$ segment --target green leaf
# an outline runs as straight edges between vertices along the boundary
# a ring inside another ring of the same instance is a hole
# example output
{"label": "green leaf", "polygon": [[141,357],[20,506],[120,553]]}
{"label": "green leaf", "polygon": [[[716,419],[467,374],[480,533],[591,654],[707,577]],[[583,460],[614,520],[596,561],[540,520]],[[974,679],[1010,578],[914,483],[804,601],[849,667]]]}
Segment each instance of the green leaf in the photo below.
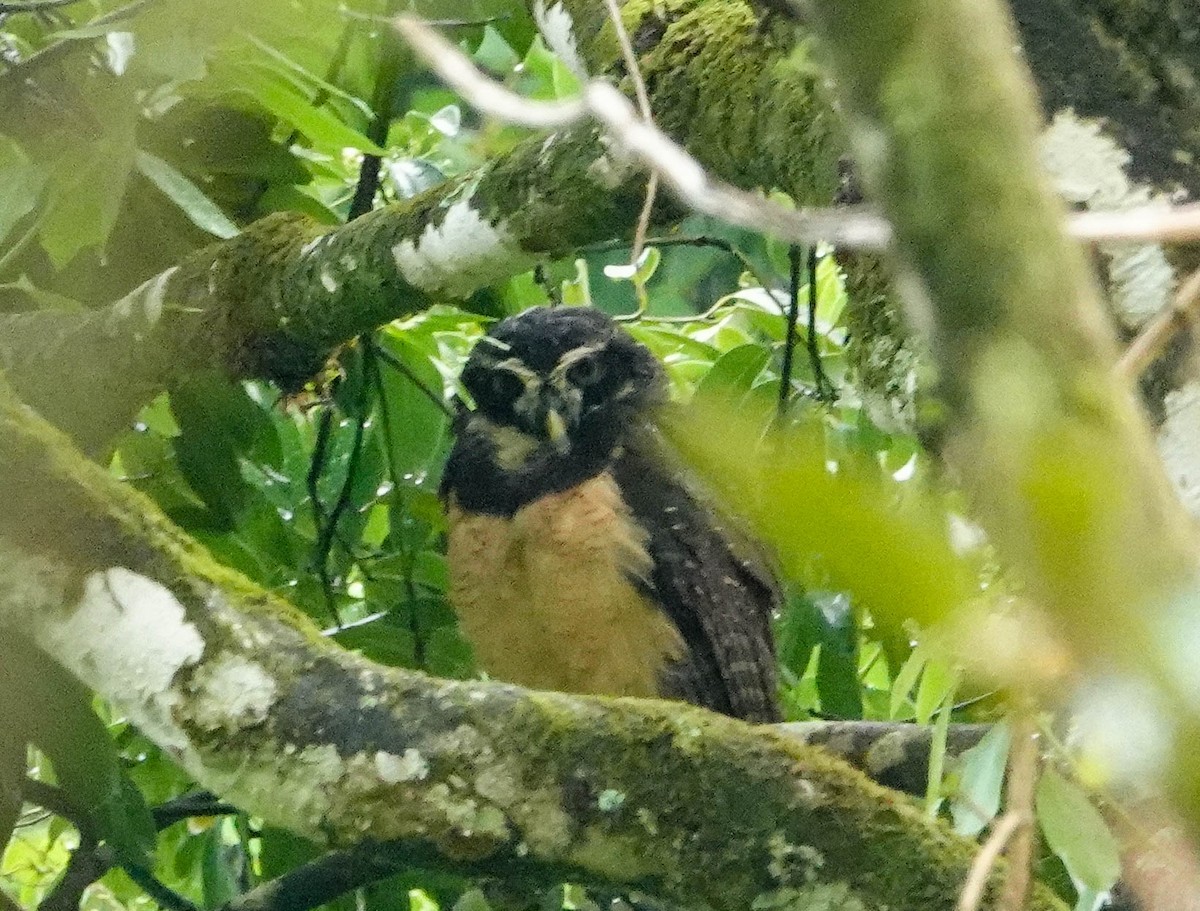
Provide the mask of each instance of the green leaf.
{"label": "green leaf", "polygon": [[196,226],[222,239],[226,239],[236,236],[240,230],[193,182],[169,163],[145,151],[138,151],[136,158],[138,170],[179,207]]}
{"label": "green leaf", "polygon": [[1005,773],[1011,738],[1009,728],[1003,724],[995,724],[982,740],[959,758],[960,782],[954,799],[950,805],[955,832],[973,838],[994,819],[1000,808]]}
{"label": "green leaf", "polygon": [[1074,881],[1086,888],[1099,892],[1112,888],[1121,873],[1118,843],[1101,815],[1081,789],[1052,769],[1047,769],[1040,778],[1035,797],[1036,814],[1048,846],[1062,861]]}
{"label": "green leaf", "polygon": [[928,724],[935,713],[952,695],[956,685],[956,675],[953,669],[943,661],[931,660],[926,663],[918,689],[915,702],[915,721],[920,724]]}
{"label": "green leaf", "polygon": [[46,175],[43,168],[28,161],[13,141],[0,138],[0,242],[4,239],[22,219],[34,210],[46,181]]}
{"label": "green leaf", "polygon": [[894,720],[899,717],[907,702],[910,694],[920,676],[925,664],[927,656],[925,649],[918,645],[908,657],[897,674],[892,684],[889,703],[889,717]]}
{"label": "green leaf", "polygon": [[111,844],[123,862],[145,867],[156,840],[156,830],[149,809],[140,791],[127,775],[108,729],[92,709],[90,694],[54,662],[31,645],[19,640],[0,649],[0,692],[7,698],[6,712],[51,761],[59,785],[77,803],[88,810],[99,835]]}
{"label": "green leaf", "polygon": [[474,672],[474,664],[473,653],[469,644],[455,627],[441,626],[431,631],[426,644],[426,670],[436,676],[459,679],[466,678]]}
{"label": "green leaf", "polygon": [[749,389],[762,371],[770,357],[770,353],[763,345],[747,344],[735,348],[721,355],[701,380],[696,391],[696,396],[710,396],[714,394],[724,396],[735,395]]}
{"label": "green leaf", "polygon": [[450,421],[446,412],[434,399],[444,399],[444,384],[442,376],[432,358],[395,329],[386,329],[378,334],[378,343],[385,356],[379,361],[385,442],[390,452],[390,463],[401,482],[436,485],[442,462],[450,444]]}
{"label": "green leaf", "polygon": [[250,489],[243,477],[240,461],[244,458],[276,464],[280,456],[278,436],[268,414],[248,397],[243,387],[220,376],[210,374],[191,377],[171,393],[171,405],[181,430],[175,444],[179,468],[188,482],[209,508],[218,525],[231,530],[235,520],[249,501]]}
{"label": "green leaf", "polygon": [[[415,640],[411,631],[398,626],[389,614],[385,613],[336,632],[333,637],[342,647],[359,652],[369,659],[392,667],[417,668]],[[381,607],[386,606],[376,602],[372,606]]]}
{"label": "green leaf", "polygon": [[66,266],[81,250],[104,247],[117,220],[135,153],[132,123],[128,123],[93,144],[87,144],[71,150],[55,168],[51,181],[50,194],[39,229],[40,242],[57,269]]}
{"label": "green leaf", "polygon": [[240,89],[255,99],[274,115],[287,122],[306,135],[315,144],[330,150],[339,150],[348,147],[372,154],[384,156],[387,152],[358,131],[345,124],[327,109],[314,107],[309,100],[276,74],[264,68],[247,65],[240,70]]}
{"label": "green leaf", "polygon": [[858,674],[858,628],[851,605],[843,593],[818,592],[809,594],[823,627],[816,681],[822,713],[838,718],[853,719],[862,718],[862,697]]}

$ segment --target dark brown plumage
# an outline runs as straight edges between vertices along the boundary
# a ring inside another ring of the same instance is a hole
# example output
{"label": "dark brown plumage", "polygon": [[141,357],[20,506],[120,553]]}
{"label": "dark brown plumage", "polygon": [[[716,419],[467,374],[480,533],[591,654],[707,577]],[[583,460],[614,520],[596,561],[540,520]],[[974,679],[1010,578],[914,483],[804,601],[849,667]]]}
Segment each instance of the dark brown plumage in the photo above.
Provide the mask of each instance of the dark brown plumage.
{"label": "dark brown plumage", "polygon": [[448,512],[451,597],[483,668],[496,677],[532,687],[584,693],[673,697],[753,721],[777,721],[776,664],[769,623],[779,595],[773,578],[745,554],[709,505],[696,496],[650,419],[665,399],[664,371],[649,352],[602,313],[582,308],[536,309],[501,322],[477,345],[461,377],[476,409],[462,411],[442,490]]}

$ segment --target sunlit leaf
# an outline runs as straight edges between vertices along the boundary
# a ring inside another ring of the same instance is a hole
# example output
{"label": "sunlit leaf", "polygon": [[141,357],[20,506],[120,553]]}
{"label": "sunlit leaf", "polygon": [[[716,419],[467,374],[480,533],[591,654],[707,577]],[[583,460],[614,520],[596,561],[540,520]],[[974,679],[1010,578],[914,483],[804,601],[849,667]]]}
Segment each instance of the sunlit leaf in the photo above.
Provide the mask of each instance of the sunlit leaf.
{"label": "sunlit leaf", "polygon": [[959,757],[959,786],[950,807],[955,831],[973,838],[996,816],[1000,806],[1011,735],[1007,725],[997,724],[991,728],[981,741]]}
{"label": "sunlit leaf", "polygon": [[136,158],[138,170],[179,207],[196,226],[220,238],[229,238],[239,234],[239,228],[189,179],[169,163],[145,151],[139,151]]}
{"label": "sunlit leaf", "polygon": [[1035,803],[1038,822],[1050,848],[1062,861],[1073,879],[1087,888],[1098,892],[1110,889],[1120,875],[1120,861],[1118,844],[1103,818],[1080,788],[1051,768],[1042,773],[1036,792]]}

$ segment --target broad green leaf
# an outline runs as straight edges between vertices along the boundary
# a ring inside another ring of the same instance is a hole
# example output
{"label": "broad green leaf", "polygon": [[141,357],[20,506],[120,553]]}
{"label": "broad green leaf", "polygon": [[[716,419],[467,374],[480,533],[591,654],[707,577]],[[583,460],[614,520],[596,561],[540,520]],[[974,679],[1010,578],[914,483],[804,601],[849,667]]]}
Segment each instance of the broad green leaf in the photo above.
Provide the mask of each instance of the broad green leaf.
{"label": "broad green leaf", "polygon": [[372,112],[369,104],[309,70],[292,58],[256,37],[248,36],[251,43],[291,74],[301,79],[311,89],[317,89],[331,97],[342,99],[357,109],[366,117],[372,117]]}
{"label": "broad green leaf", "polygon": [[106,727],[93,710],[89,693],[49,658],[27,643],[7,643],[0,651],[0,689],[7,701],[4,714],[51,759],[58,784],[89,812],[100,835],[112,845],[121,861],[145,867],[157,836],[151,814],[140,791],[129,778]]}
{"label": "broad green leaf", "polygon": [[473,653],[469,644],[463,637],[456,627],[440,626],[430,632],[426,645],[426,670],[432,675],[456,679],[466,678],[474,672],[474,664]]}
{"label": "broad green leaf", "polygon": [[696,392],[696,396],[717,395],[724,396],[735,395],[750,388],[770,358],[770,352],[761,345],[747,344],[735,348],[721,355],[699,383]]}
{"label": "broad green leaf", "polygon": [[837,718],[853,719],[862,718],[862,694],[858,674],[858,628],[849,601],[840,593],[820,592],[810,596],[824,625],[816,679],[822,712]]}
{"label": "broad green leaf", "polygon": [[34,286],[27,276],[23,275],[13,282],[0,284],[0,291],[11,291],[21,293],[36,305],[35,309],[51,309],[77,312],[85,309],[83,304],[79,301],[54,292],[41,289]]}
{"label": "broad green leaf", "polygon": [[331,150],[339,150],[347,147],[382,156],[387,152],[358,131],[347,125],[326,109],[314,107],[311,101],[274,73],[262,67],[246,66],[239,73],[241,78],[240,89],[263,105],[270,112],[302,132],[315,144]]}
{"label": "broad green leaf", "polygon": [[659,420],[668,439],[726,502],[735,504],[761,538],[772,545],[787,576],[816,587],[848,592],[857,608],[867,610],[876,621],[897,624],[909,618],[926,627],[977,596],[976,572],[951,548],[942,509],[916,492],[900,501],[894,495],[894,482],[846,463],[833,474],[829,469],[823,439],[791,427],[762,441],[762,421],[746,418],[744,403],[736,407],[702,402],[676,412],[664,411]]}
{"label": "broad green leaf", "polygon": [[[337,632],[333,637],[344,648],[357,651],[371,660],[393,667],[416,668],[416,646],[412,630],[399,627],[389,614],[383,612],[366,622],[359,623]],[[371,605],[377,609],[387,606],[376,602]]]}
{"label": "broad green leaf", "polygon": [[1050,767],[1044,771],[1039,781],[1035,797],[1036,814],[1048,846],[1062,861],[1074,881],[1086,888],[1099,892],[1111,888],[1120,875],[1119,846],[1103,818],[1082,790]]}
{"label": "broad green leaf", "polygon": [[268,414],[248,397],[243,387],[216,375],[194,376],[171,392],[171,405],[181,431],[175,443],[179,467],[190,485],[208,506],[219,527],[230,529],[248,501],[250,490],[242,475],[241,460],[247,458],[259,462],[278,463],[280,454],[278,437]]}
{"label": "broad green leaf", "polygon": [[138,151],[136,158],[138,170],[179,207],[196,226],[222,239],[226,239],[236,236],[240,230],[191,180],[169,163],[145,151]]}
{"label": "broad green leaf", "polygon": [[928,724],[936,711],[951,698],[957,682],[954,670],[942,660],[930,660],[926,662],[917,692],[915,702],[915,721],[920,724]]}
{"label": "broad green leaf", "polygon": [[910,693],[917,682],[925,665],[927,657],[926,650],[919,645],[911,653],[905,661],[895,678],[892,685],[889,703],[889,718],[897,719],[908,701]]}
{"label": "broad green leaf", "polygon": [[0,241],[4,240],[14,227],[34,209],[46,182],[45,168],[29,161],[13,141],[0,137]]}
{"label": "broad green leaf", "polygon": [[124,124],[105,124],[116,127],[98,142],[73,149],[55,166],[49,189],[49,196],[39,229],[39,236],[43,247],[56,267],[61,269],[83,250],[104,247],[117,220],[135,153],[132,122]]}
{"label": "broad green leaf", "polygon": [[382,426],[385,444],[390,450],[389,463],[397,474],[397,482],[434,483],[440,473],[441,463],[450,443],[449,416],[436,400],[444,400],[443,379],[432,359],[399,333],[390,329],[379,332],[378,343],[387,356],[380,358],[378,364],[382,386]]}
{"label": "broad green leaf", "polygon": [[950,805],[955,832],[970,837],[975,837],[994,819],[1000,808],[1011,736],[1008,726],[996,723],[980,742],[959,757],[959,785],[954,799]]}

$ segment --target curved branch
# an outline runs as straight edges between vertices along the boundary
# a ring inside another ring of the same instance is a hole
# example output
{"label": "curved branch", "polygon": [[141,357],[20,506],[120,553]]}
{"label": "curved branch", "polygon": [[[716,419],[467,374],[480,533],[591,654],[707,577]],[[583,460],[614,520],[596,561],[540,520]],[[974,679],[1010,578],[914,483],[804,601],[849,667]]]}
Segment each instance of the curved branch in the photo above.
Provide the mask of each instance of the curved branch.
{"label": "curved branch", "polygon": [[[871,907],[952,908],[970,867],[974,846],[927,820],[916,806],[831,757],[774,733],[685,706],[654,701],[575,698],[496,684],[448,682],[374,665],[325,641],[286,603],[214,563],[143,498],[79,455],[64,437],[0,388],[0,618],[0,628],[23,633],[115,705],[213,792],[271,822],[335,848],[395,840],[433,866],[484,870],[502,877],[559,879],[637,890],[679,906],[729,911],[823,901]],[[1057,907],[1053,899],[1039,893],[1035,908]]]}

